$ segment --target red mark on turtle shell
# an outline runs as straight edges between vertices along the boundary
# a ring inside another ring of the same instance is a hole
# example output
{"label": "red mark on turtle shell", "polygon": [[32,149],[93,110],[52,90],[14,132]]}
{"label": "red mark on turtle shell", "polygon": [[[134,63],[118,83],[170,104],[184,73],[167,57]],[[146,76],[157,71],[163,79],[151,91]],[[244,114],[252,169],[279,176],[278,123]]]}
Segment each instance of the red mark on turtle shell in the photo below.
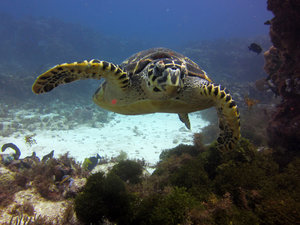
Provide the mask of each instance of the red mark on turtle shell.
{"label": "red mark on turtle shell", "polygon": [[117,103],[117,99],[112,99],[111,101],[111,105],[112,103],[113,105]]}

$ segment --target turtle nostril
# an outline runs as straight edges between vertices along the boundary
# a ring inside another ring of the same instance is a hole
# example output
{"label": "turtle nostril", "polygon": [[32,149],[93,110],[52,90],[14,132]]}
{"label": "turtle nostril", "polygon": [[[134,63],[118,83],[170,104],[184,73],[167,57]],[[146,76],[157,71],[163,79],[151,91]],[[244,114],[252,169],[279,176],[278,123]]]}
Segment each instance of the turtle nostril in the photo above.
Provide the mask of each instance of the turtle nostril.
{"label": "turtle nostril", "polygon": [[158,63],[157,61],[156,68],[161,71],[165,69],[165,65],[163,61],[159,61]]}

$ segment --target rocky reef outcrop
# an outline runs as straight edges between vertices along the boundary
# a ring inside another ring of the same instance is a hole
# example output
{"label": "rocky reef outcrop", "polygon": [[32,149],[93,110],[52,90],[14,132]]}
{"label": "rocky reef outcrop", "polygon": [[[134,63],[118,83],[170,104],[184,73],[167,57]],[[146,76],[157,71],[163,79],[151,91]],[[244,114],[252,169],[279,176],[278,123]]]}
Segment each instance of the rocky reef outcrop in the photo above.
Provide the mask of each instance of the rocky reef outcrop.
{"label": "rocky reef outcrop", "polygon": [[268,128],[269,144],[276,149],[285,150],[296,153],[299,148],[300,142],[300,58],[300,1],[296,0],[268,0],[268,10],[271,10],[274,14],[274,18],[265,24],[270,24],[270,36],[273,46],[264,54],[265,58],[265,64],[264,68],[268,75],[267,79],[270,86],[274,93],[282,98],[282,102],[277,107],[276,112],[270,122]]}

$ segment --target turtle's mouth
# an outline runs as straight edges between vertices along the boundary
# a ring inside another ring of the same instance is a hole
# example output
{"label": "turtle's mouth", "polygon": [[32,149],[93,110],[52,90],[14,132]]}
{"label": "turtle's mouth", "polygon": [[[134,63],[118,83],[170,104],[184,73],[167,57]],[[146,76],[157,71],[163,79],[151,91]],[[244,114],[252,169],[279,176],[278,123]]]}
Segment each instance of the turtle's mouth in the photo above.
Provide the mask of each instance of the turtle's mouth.
{"label": "turtle's mouth", "polygon": [[163,90],[170,94],[174,93],[180,90],[180,89],[183,85],[183,83],[180,77],[181,72],[177,67],[176,69],[166,68],[163,72],[161,78],[158,78],[158,85],[160,85]]}

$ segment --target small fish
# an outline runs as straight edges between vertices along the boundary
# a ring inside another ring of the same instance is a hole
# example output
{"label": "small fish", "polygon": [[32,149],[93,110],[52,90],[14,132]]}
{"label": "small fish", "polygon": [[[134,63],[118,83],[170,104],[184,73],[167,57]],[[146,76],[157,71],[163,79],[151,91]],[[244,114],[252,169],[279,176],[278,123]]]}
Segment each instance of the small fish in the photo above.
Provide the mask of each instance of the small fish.
{"label": "small fish", "polygon": [[248,108],[249,111],[252,107],[253,106],[255,105],[260,101],[255,99],[250,98],[246,95],[245,97],[244,95],[244,101]]}
{"label": "small fish", "polygon": [[254,52],[258,54],[259,54],[263,51],[262,50],[261,46],[255,43],[251,43],[249,47],[248,45],[248,48],[249,50]]}
{"label": "small fish", "polygon": [[82,167],[88,170],[91,171],[95,168],[99,161],[97,160],[100,159],[100,162],[102,158],[98,153],[96,157],[92,156],[94,157],[85,158],[85,159],[82,166],[84,166]]}
{"label": "small fish", "polygon": [[43,155],[42,162],[44,162],[45,164],[46,161],[53,158],[54,154],[54,150],[53,149],[50,153],[44,156]]}

